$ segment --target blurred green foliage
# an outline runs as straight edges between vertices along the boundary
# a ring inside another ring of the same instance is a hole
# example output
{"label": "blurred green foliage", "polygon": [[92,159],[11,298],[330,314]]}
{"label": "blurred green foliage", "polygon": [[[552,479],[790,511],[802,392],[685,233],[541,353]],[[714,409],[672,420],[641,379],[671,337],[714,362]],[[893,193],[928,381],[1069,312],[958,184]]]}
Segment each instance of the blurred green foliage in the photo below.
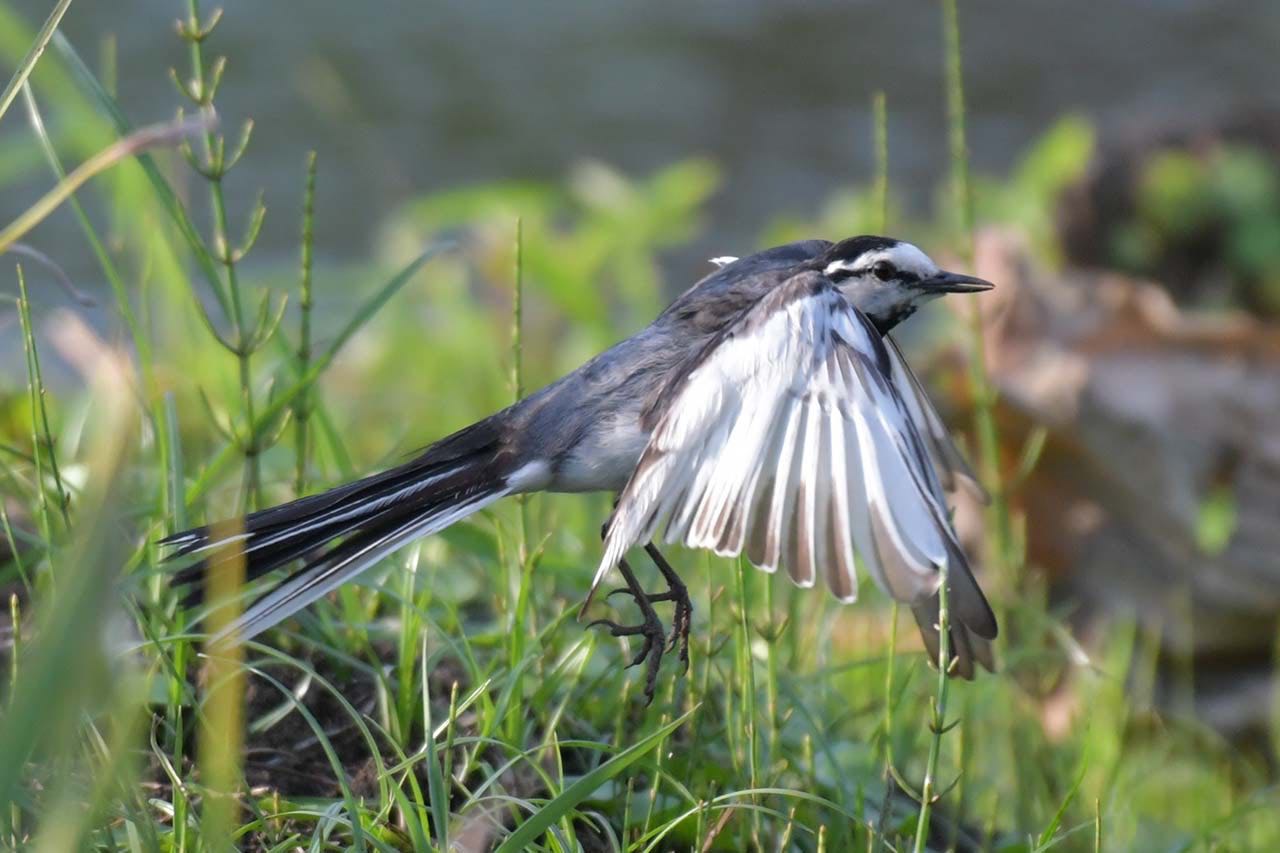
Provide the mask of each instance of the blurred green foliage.
{"label": "blurred green foliage", "polygon": [[1117,226],[1111,246],[1115,265],[1136,274],[1158,276],[1167,271],[1169,256],[1180,253],[1197,253],[1186,263],[1196,266],[1199,276],[1222,276],[1228,280],[1227,299],[1248,304],[1257,301],[1267,313],[1280,311],[1280,162],[1249,146],[1221,144],[1204,153],[1177,149],[1156,153],[1145,163],[1138,178],[1132,219]]}
{"label": "blurred green foliage", "polygon": [[1061,263],[1061,252],[1057,242],[1055,215],[1058,200],[1062,192],[1085,174],[1096,149],[1095,130],[1090,122],[1081,116],[1069,115],[1060,119],[1045,132],[1016,163],[1007,177],[981,179],[975,190],[978,217],[983,221],[1004,223],[1026,234],[1038,256],[1051,263]]}
{"label": "blurred green foliage", "polygon": [[494,264],[486,269],[508,289],[513,225],[517,216],[524,222],[525,245],[524,270],[553,308],[576,327],[584,327],[594,335],[594,346],[604,342],[620,316],[630,321],[653,316],[661,306],[661,279],[653,253],[689,242],[702,228],[702,207],[719,184],[718,170],[706,160],[690,160],[662,169],[643,180],[635,181],[600,163],[586,163],[576,168],[563,186],[544,184],[499,184],[441,192],[411,203],[393,215],[386,239],[393,249],[420,245],[424,236],[463,228]]}

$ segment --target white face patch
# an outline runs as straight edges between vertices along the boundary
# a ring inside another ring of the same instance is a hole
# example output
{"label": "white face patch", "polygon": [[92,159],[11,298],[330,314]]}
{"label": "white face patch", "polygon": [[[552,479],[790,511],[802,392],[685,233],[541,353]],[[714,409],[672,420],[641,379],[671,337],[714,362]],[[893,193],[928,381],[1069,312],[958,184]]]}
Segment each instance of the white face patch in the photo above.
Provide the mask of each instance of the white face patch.
{"label": "white face patch", "polygon": [[877,262],[888,261],[901,271],[914,274],[921,278],[927,278],[937,273],[940,268],[921,250],[911,243],[901,242],[891,247],[864,254],[855,259],[834,261],[825,269],[824,274],[830,276],[837,272],[850,272],[856,275],[870,271]]}
{"label": "white face patch", "polygon": [[876,265],[883,262],[891,263],[901,278],[913,280],[927,280],[940,272],[937,266],[920,248],[908,243],[898,243],[889,247],[867,252],[855,258],[835,261],[827,266],[825,274],[836,279],[841,292],[857,309],[877,323],[894,325],[922,304],[941,295],[941,293],[911,286],[892,279],[884,282],[872,272]]}
{"label": "white face patch", "polygon": [[723,267],[738,260],[738,258],[734,256],[720,256],[709,259],[710,262],[718,268]]}

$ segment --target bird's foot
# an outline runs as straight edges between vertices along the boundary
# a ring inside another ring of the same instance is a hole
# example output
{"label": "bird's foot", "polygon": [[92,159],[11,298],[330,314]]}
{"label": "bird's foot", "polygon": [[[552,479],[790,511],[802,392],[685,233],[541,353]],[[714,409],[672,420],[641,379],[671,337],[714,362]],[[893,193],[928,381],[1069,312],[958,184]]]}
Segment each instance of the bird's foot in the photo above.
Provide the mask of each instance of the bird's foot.
{"label": "bird's foot", "polygon": [[[663,637],[665,651],[674,651],[679,645],[679,657],[683,664],[683,669],[686,673],[690,664],[688,651],[692,612],[692,604],[685,586],[681,584],[662,593],[647,594],[646,598],[650,605],[662,602],[672,602],[674,607],[672,630]],[[634,597],[634,593],[628,588],[619,588],[612,591],[608,597],[618,594],[626,594]]]}
{"label": "bird's foot", "polygon": [[651,607],[641,606],[645,618],[641,623],[634,625],[622,625],[610,619],[598,619],[590,623],[587,627],[605,626],[612,637],[639,636],[643,637],[643,645],[626,668],[637,666],[647,661],[645,688],[646,705],[651,704],[655,695],[656,681],[662,658],[666,649],[666,633],[663,624]]}
{"label": "bird's foot", "polygon": [[[608,619],[595,620],[589,627],[599,625],[607,626],[612,636],[643,636],[644,644],[628,667],[647,661],[647,675],[645,688],[646,704],[652,704],[657,675],[663,655],[678,648],[684,672],[689,670],[689,638],[693,608],[686,586],[654,546],[648,545],[646,550],[667,579],[668,589],[661,593],[646,593],[640,586],[626,561],[620,561],[619,568],[628,585],[610,592],[608,598],[620,593],[630,595],[642,613],[643,621],[637,625],[623,625]],[[672,629],[669,636],[652,606],[659,602],[672,602],[674,608]]]}

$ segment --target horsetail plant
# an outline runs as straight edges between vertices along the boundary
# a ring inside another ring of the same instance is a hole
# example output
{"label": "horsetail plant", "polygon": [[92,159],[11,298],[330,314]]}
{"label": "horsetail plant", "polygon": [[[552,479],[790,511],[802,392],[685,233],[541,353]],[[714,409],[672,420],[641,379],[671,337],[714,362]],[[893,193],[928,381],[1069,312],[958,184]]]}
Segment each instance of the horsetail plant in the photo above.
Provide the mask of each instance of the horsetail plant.
{"label": "horsetail plant", "polygon": [[[252,320],[247,316],[237,266],[255,245],[267,212],[260,193],[249,214],[246,229],[240,242],[232,246],[223,181],[244,155],[252,134],[253,121],[245,120],[236,143],[228,150],[226,136],[212,129],[204,134],[202,152],[185,143],[180,149],[189,166],[207,182],[212,210],[212,244],[204,247],[223,271],[214,289],[224,315],[232,329],[232,337],[225,337],[203,307],[197,304],[197,310],[213,338],[237,360],[243,426],[228,425],[224,429],[229,440],[237,447],[245,462],[244,493],[247,504],[252,508],[262,504],[260,455],[278,440],[285,422],[259,427],[255,417],[256,403],[253,385],[252,359],[273,337],[283,318],[288,296],[283,296],[273,310],[270,293],[265,291]],[[227,65],[225,57],[219,57],[206,66],[203,47],[222,19],[221,9],[215,10],[206,20],[202,20],[198,0],[188,0],[188,18],[176,24],[178,36],[190,46],[191,76],[185,81],[174,68],[169,73],[178,91],[203,114],[215,115],[214,102]]]}

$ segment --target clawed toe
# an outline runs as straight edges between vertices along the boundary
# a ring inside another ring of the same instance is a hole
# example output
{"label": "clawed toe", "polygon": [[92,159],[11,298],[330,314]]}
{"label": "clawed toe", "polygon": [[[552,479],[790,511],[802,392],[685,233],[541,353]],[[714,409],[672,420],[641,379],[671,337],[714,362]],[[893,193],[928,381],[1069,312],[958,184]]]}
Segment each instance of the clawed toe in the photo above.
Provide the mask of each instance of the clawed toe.
{"label": "clawed toe", "polygon": [[612,620],[605,618],[601,618],[588,623],[587,627],[588,629],[600,626],[606,626],[609,630],[611,636],[618,637],[638,633],[630,626],[623,626]]}
{"label": "clawed toe", "polygon": [[683,665],[683,671],[687,673],[690,663],[688,650],[692,611],[692,605],[686,600],[682,602],[677,602],[671,633],[667,641],[667,650],[672,651],[679,645],[679,657]]}
{"label": "clawed toe", "polygon": [[[643,646],[626,667],[628,669],[638,666],[653,654],[655,650],[655,643],[652,635],[646,635]],[[659,662],[662,655],[660,647],[658,652]]]}
{"label": "clawed toe", "polygon": [[627,665],[627,669],[638,666],[648,661],[645,689],[646,705],[651,704],[655,693],[656,681],[662,658],[666,650],[666,631],[661,622],[654,617],[636,625],[622,625],[610,619],[598,619],[588,624],[588,628],[600,626],[607,628],[610,635],[614,637],[643,636],[643,642],[639,650]]}

